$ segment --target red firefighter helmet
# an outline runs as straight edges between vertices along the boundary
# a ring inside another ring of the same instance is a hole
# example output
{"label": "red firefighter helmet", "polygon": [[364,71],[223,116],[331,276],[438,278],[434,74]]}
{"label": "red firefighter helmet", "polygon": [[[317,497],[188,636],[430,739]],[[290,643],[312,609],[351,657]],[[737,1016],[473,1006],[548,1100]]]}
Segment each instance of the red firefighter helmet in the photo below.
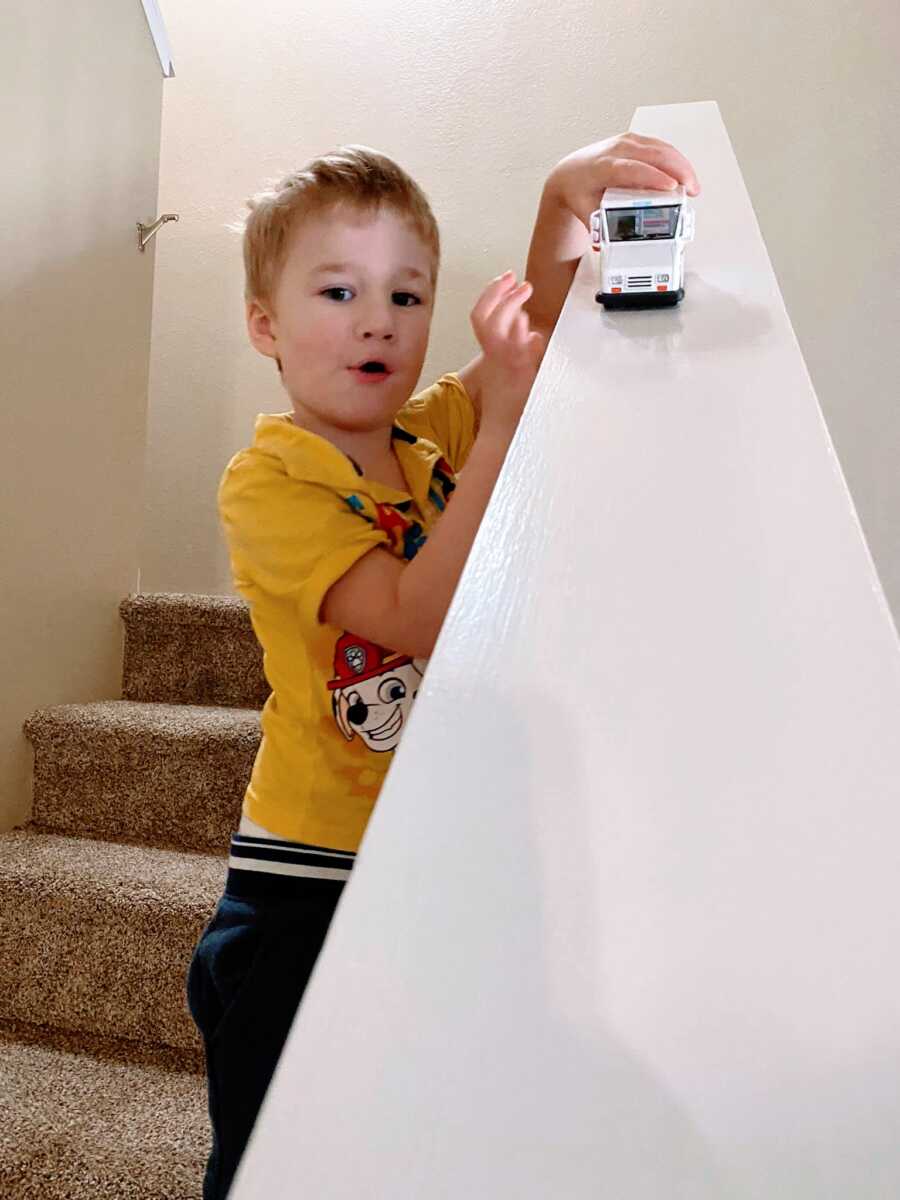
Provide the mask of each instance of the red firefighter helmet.
{"label": "red firefighter helmet", "polygon": [[334,664],[335,678],[328,682],[328,689],[334,690],[381,675],[392,669],[407,665],[413,661],[412,656],[398,655],[391,657],[394,653],[366,639],[351,633],[345,633],[335,644]]}

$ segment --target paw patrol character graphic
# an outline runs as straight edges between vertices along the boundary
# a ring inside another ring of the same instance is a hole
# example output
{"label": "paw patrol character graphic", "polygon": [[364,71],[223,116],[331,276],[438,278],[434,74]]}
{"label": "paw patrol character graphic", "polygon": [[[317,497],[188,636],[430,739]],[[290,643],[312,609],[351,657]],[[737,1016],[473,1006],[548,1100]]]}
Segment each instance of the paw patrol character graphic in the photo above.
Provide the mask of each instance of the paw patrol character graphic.
{"label": "paw patrol character graphic", "polygon": [[334,662],[335,676],[329,683],[335,720],[344,737],[349,741],[357,734],[372,751],[382,752],[393,750],[397,745],[424,672],[424,660],[414,660],[409,656],[396,655],[358,636],[346,633],[336,642]]}

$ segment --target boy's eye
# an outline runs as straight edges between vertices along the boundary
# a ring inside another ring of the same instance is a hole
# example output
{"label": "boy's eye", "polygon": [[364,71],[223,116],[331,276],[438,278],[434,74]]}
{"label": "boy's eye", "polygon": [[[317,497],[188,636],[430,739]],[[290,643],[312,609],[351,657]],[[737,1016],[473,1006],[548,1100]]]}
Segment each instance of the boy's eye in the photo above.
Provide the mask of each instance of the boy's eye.
{"label": "boy's eye", "polygon": [[[350,288],[339,286],[335,286],[323,290],[321,294],[339,302],[344,302],[354,296]],[[407,292],[393,292],[392,297],[393,302],[399,306],[408,307],[420,304],[422,300],[414,294]]]}

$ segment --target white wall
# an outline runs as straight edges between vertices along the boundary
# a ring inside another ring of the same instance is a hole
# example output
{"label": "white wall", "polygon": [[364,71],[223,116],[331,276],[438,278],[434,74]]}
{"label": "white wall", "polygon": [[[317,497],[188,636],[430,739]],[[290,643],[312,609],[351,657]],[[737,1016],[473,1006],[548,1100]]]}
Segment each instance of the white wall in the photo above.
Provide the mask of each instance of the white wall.
{"label": "white wall", "polygon": [[243,213],[243,201],[266,179],[344,141],[371,144],[397,158],[428,191],[442,229],[445,261],[424,382],[467,361],[475,349],[467,314],[484,281],[509,265],[522,270],[541,181],[548,168],[568,150],[627,127],[637,105],[713,98],[718,100],[746,179],[782,290],[889,598],[900,613],[900,471],[900,410],[895,402],[900,365],[897,220],[900,185],[896,59],[900,21],[895,0],[787,0],[776,7],[729,3],[579,0],[536,6],[516,0],[369,0],[298,6],[290,0],[269,0],[263,11],[234,0],[166,0],[165,14],[180,73],[165,89],[160,209],[181,212],[181,223],[166,230],[158,249],[142,585],[147,590],[230,591],[227,562],[216,524],[215,487],[224,462],[251,437],[254,413],[286,407],[271,365],[248,348],[242,328],[240,244],[224,226]]}
{"label": "white wall", "polygon": [[101,0],[77,6],[66,0],[5,0],[0,10],[0,43],[5,51],[0,87],[0,142],[4,148],[0,202],[0,529],[0,679],[4,693],[0,716],[0,830],[26,816],[30,802],[30,753],[21,724],[38,706],[119,696],[123,642],[117,604],[137,585],[153,277],[153,251],[138,253],[136,221],[152,221],[156,201],[162,82],[159,63],[139,0]]}

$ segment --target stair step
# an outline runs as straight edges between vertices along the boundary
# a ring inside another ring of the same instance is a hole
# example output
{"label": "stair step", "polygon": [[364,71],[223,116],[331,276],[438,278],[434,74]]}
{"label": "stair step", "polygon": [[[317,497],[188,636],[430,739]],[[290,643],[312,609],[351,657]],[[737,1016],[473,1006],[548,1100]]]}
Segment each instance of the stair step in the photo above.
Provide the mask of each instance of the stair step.
{"label": "stair step", "polygon": [[12,1200],[199,1200],[210,1139],[202,1056],[65,1033],[6,1021],[0,1023],[0,1197]]}
{"label": "stair step", "polygon": [[123,698],[134,701],[261,708],[271,691],[264,677],[262,652],[253,631],[247,604],[238,597],[167,593],[134,594],[122,602],[119,609],[125,626],[123,677]]}
{"label": "stair step", "polygon": [[228,860],[223,857],[44,834],[29,828],[0,834],[0,1018],[121,1039],[179,1047],[196,1047],[200,1040],[187,1009],[185,981],[192,952],[224,886]]}
{"label": "stair step", "polygon": [[239,822],[242,799],[260,740],[259,710],[119,701],[56,706],[37,711],[24,725],[35,752],[33,822],[45,831],[193,850],[227,852],[230,836]]}

